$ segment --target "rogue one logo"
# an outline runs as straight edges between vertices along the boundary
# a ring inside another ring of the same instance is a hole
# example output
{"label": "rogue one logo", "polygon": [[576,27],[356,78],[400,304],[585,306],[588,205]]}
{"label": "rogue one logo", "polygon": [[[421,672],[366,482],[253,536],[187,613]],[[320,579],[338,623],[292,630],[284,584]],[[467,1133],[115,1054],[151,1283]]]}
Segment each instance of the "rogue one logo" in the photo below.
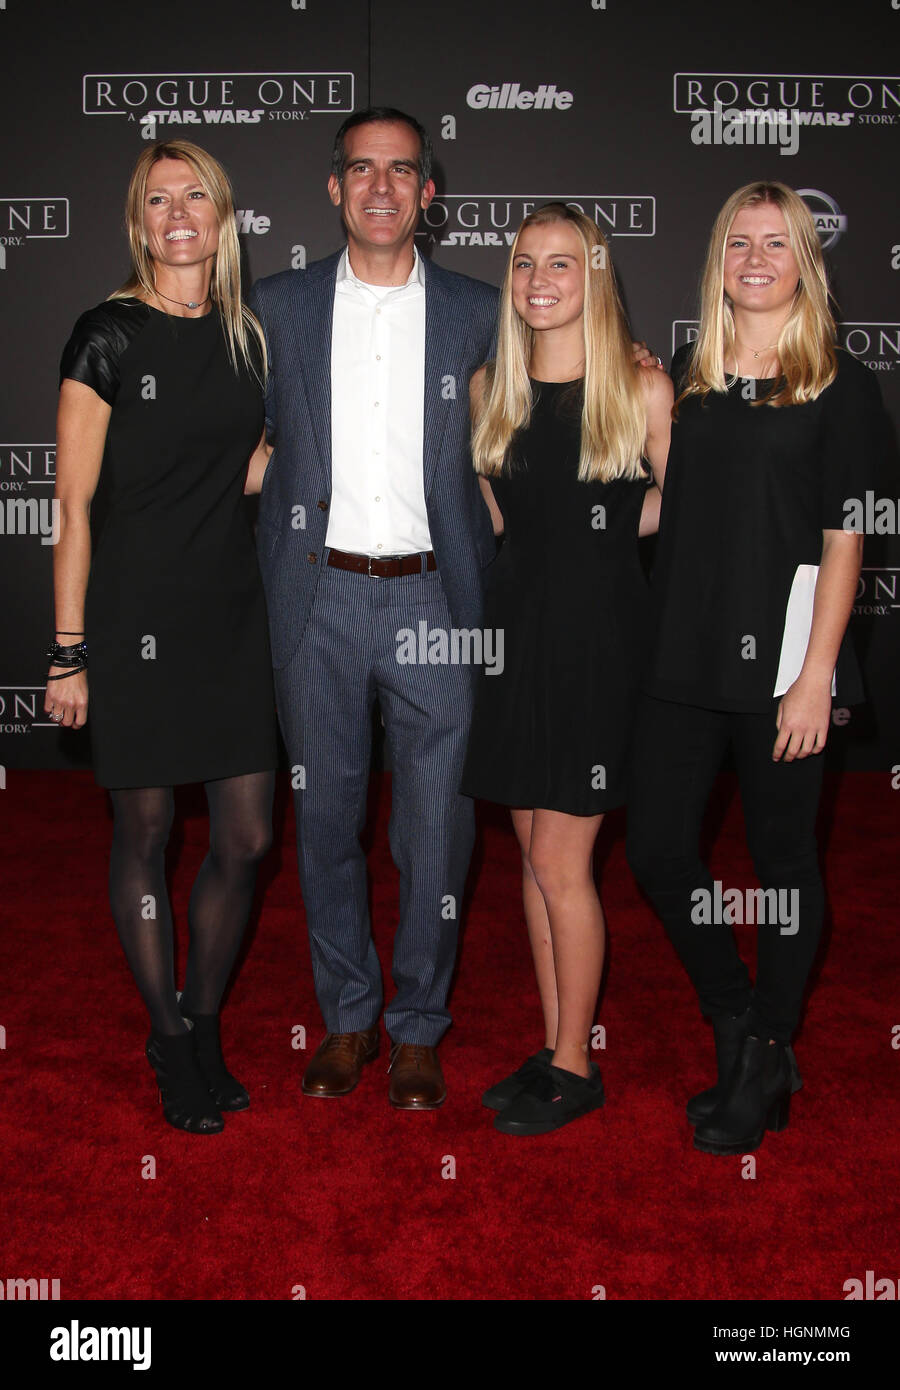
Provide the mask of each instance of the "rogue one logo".
{"label": "rogue one logo", "polygon": [[349,72],[322,72],[164,73],[90,74],[83,76],[83,112],[87,115],[124,115],[134,120],[151,111],[158,122],[166,124],[194,124],[205,123],[257,123],[263,119],[302,119],[311,114],[354,110],[354,75]]}
{"label": "rogue one logo", "polygon": [[[39,721],[37,705],[39,700],[43,703],[45,686],[0,686],[0,734],[28,735],[34,727],[57,729],[57,725],[49,721]],[[5,1298],[22,1297],[46,1297],[46,1294],[12,1293],[7,1286]]]}
{"label": "rogue one logo", "polygon": [[872,322],[844,321],[838,325],[838,340],[846,350],[862,361],[871,371],[900,371],[900,322]]}
{"label": "rogue one logo", "polygon": [[0,235],[18,235],[25,239],[67,237],[69,233],[69,200],[65,198],[0,198]]}
{"label": "rogue one logo", "polygon": [[854,614],[885,617],[900,609],[900,598],[897,581],[900,568],[888,567],[862,567],[853,609]]}
{"label": "rogue one logo", "polygon": [[[900,371],[900,322],[841,321],[837,326],[837,339],[839,344],[873,371]],[[672,352],[676,351],[682,345],[696,341],[700,323],[696,320],[674,320],[672,335]]]}
{"label": "rogue one logo", "polygon": [[511,247],[521,221],[544,202],[562,202],[592,217],[608,236],[653,236],[655,232],[655,197],[651,195],[538,195],[484,194],[480,195],[438,195],[423,213],[424,230],[421,234],[444,246],[495,247]]}
{"label": "rogue one logo", "polygon": [[56,444],[6,444],[0,443],[0,494],[26,494],[33,488],[41,487],[53,489],[55,482]]}
{"label": "rogue one logo", "polygon": [[67,198],[25,197],[21,198],[0,198],[0,268],[5,268],[7,247],[22,247],[30,240],[69,237],[69,202]]}
{"label": "rogue one logo", "polygon": [[505,82],[499,86],[491,86],[482,83],[473,85],[467,92],[466,100],[469,107],[478,110],[488,109],[509,110],[568,110],[574,102],[573,93],[567,90],[559,91],[554,84],[541,84],[536,90],[522,89],[518,83]]}
{"label": "rogue one logo", "polygon": [[878,125],[893,124],[889,117],[900,111],[900,79],[895,75],[880,76],[821,74],[678,72],[674,74],[674,111],[691,112],[704,108],[711,109],[716,102],[732,107],[769,109],[773,107],[793,109],[801,125],[834,127],[853,124]]}

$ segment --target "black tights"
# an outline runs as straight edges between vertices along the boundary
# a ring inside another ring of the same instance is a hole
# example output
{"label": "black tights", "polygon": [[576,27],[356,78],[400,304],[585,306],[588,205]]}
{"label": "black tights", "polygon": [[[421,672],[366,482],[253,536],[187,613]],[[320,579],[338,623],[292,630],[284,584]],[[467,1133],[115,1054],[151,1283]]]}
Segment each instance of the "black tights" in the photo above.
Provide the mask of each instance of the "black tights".
{"label": "black tights", "polygon": [[275,773],[261,772],[205,783],[210,819],[210,847],[193,887],[189,907],[189,946],[182,1004],[176,1000],[174,969],[174,934],[165,876],[165,852],[173,820],[174,796],[170,787],[112,789],[114,828],[110,867],[110,897],[113,916],[125,954],[156,1031],[169,1035],[185,1031],[182,1013],[216,1014],[243,935],[252,902],[258,863],[271,844],[271,810]]}

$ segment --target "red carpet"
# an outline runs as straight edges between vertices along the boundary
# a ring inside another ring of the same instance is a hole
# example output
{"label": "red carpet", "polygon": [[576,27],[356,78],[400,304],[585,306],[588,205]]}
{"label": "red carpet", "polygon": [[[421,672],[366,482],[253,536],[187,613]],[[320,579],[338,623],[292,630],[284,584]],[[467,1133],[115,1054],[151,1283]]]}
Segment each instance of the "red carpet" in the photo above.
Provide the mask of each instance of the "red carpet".
{"label": "red carpet", "polygon": [[[226,1055],[253,1095],[251,1111],[229,1117],[220,1137],[187,1137],[165,1125],[142,1049],[148,1028],[108,914],[105,869],[110,829],[105,797],[87,773],[10,773],[3,799],[7,868],[0,970],[5,981],[2,1140],[6,1217],[1,1277],[58,1278],[62,1299],[292,1299],[393,1299],[591,1300],[603,1285],[607,1299],[842,1299],[848,1278],[897,1277],[897,1067],[891,1028],[899,1023],[896,798],[888,774],[851,774],[829,787],[822,819],[833,926],[796,1050],[804,1079],[787,1132],[769,1136],[756,1155],[756,1179],[742,1177],[742,1160],[697,1154],[683,1112],[685,1098],[711,1080],[712,1038],[694,1006],[686,979],[624,862],[621,815],[611,816],[598,853],[612,945],[600,1017],[607,1049],[598,1054],[608,1094],[606,1108],[542,1139],[514,1139],[495,1133],[479,1093],[541,1043],[538,1007],[521,917],[517,853],[505,813],[484,808],[453,1005],[454,1025],[440,1049],[450,1096],[438,1113],[399,1113],[388,1107],[384,1052],[349,1099],[317,1103],[300,1093],[301,1069],[322,1036],[297,888],[291,812],[278,803],[279,846],[265,867],[249,946],[225,1013]],[[385,832],[390,779],[372,791],[373,916],[386,976],[397,890]],[[188,791],[171,860],[175,911],[182,932],[190,884],[204,852],[203,803]],[[739,806],[726,779],[712,870],[731,887],[751,884]],[[291,1047],[296,1026],[306,1028],[307,1052]]]}

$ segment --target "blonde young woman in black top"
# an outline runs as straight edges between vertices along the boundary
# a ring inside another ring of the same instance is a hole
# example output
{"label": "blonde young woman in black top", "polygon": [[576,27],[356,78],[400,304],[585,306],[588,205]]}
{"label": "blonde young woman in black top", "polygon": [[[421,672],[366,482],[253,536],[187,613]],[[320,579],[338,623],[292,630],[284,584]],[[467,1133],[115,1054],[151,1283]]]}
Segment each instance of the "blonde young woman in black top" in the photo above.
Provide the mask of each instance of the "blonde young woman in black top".
{"label": "blonde young woman in black top", "polygon": [[[866,495],[884,423],[879,391],[868,370],[836,345],[823,259],[811,216],[798,194],[777,182],[742,187],[727,200],[713,228],[703,281],[699,337],[676,355],[673,368],[677,396],[654,577],[655,642],[637,728],[629,805],[628,852],[632,868],[651,898],[715,1028],[718,1083],[687,1104],[696,1147],[714,1154],[743,1153],[757,1148],[766,1130],[786,1127],[791,1095],[801,1084],[790,1046],[820,935],[825,902],[814,832],[834,690],[843,705],[861,699],[860,675],[845,635],[860,572],[863,539],[846,525],[849,499]],[[698,851],[701,822],[712,785],[729,743],[736,763],[751,854],[764,894],[738,898],[713,880]],[[736,948],[730,923],[739,919],[758,924],[758,966],[753,986]]]}

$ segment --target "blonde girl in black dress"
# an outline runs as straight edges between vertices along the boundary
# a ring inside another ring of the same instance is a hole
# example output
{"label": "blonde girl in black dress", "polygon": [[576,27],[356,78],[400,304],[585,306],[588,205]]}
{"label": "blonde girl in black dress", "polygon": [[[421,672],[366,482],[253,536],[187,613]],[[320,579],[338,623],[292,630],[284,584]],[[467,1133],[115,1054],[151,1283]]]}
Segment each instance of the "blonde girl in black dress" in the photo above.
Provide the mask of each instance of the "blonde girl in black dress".
{"label": "blonde girl in black dress", "polygon": [[[126,202],[133,273],[125,287],[80,317],[63,353],[58,420],[57,490],[61,522],[54,567],[57,629],[51,648],[45,709],[59,725],[79,729],[88,718],[97,783],[109,789],[115,816],[109,878],[112,912],[124,951],[151,1020],[146,1055],[158,1078],[165,1118],[175,1127],[204,1135],[223,1129],[222,1112],[247,1108],[249,1093],[225,1068],[219,1040],[219,1007],[249,914],[258,863],[268,846],[277,744],[265,605],[243,494],[251,454],[257,473],[262,467],[264,348],[260,327],[241,303],[239,253],[230,185],[222,167],[198,146],[178,140],[145,148],[135,166]],[[173,786],[203,781],[210,813],[210,849],[194,884],[189,907],[190,942],[183,995],[175,993],[173,928],[165,874],[165,851],[173,816]]]}
{"label": "blonde girl in black dress", "polygon": [[638,534],[655,530],[667,451],[672,391],[668,375],[636,365],[603,234],[592,220],[564,204],[549,204],[527,217],[516,235],[502,291],[497,359],[472,378],[473,458],[497,531],[506,530],[503,548],[488,573],[484,626],[503,634],[503,671],[484,672],[478,685],[462,791],[508,805],[522,854],[524,908],[543,1011],[544,1047],[483,1097],[502,1133],[530,1135],[556,1128],[603,1104],[603,1085],[589,1048],[604,960],[605,922],[593,875],[593,848],[605,811],[622,803],[632,712],[643,658],[646,585],[638,557]]}

